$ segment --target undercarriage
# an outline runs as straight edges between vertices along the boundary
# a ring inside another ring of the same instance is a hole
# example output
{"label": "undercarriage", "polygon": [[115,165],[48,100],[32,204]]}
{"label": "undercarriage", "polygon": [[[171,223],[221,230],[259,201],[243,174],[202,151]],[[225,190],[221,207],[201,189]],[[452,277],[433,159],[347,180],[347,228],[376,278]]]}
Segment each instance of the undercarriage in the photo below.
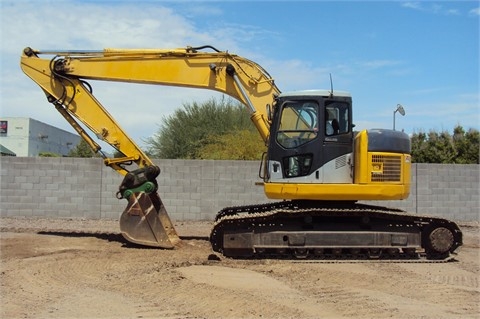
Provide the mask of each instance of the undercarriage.
{"label": "undercarriage", "polygon": [[304,201],[285,201],[268,204],[226,208],[218,213],[210,238],[213,250],[228,257],[239,258],[280,258],[303,259],[346,259],[449,260],[457,248],[462,245],[462,232],[454,222],[441,218],[407,213],[401,210],[352,202]]}

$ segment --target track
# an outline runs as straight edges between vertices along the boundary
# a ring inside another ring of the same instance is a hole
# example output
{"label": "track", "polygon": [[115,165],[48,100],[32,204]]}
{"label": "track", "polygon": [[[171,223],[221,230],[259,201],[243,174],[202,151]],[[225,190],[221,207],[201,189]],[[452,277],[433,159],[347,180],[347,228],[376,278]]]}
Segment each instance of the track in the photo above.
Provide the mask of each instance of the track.
{"label": "track", "polygon": [[229,257],[244,258],[270,258],[283,259],[287,258],[325,260],[373,260],[446,261],[451,260],[456,249],[462,245],[462,233],[455,223],[442,218],[412,214],[397,209],[346,202],[289,201],[268,204],[226,208],[218,213],[210,238],[213,249]]}

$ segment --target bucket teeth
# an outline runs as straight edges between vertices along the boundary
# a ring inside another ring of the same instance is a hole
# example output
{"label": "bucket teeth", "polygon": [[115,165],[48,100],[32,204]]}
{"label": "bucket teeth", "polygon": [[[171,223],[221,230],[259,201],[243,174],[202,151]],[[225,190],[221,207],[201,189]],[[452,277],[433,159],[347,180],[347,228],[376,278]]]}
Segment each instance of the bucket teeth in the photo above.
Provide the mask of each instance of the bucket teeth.
{"label": "bucket teeth", "polygon": [[155,247],[170,249],[174,248],[176,244],[180,242],[179,238],[161,200],[156,192],[148,194],[143,192],[138,192],[129,196],[127,206],[120,219],[120,229],[123,237],[130,242],[137,244]]}

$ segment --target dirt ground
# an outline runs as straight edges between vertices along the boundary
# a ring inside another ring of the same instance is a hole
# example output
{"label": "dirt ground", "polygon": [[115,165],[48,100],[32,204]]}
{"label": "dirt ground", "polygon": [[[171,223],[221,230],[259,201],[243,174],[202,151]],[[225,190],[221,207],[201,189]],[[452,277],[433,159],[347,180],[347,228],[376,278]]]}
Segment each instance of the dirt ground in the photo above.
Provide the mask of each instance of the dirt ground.
{"label": "dirt ground", "polygon": [[315,263],[280,260],[234,260],[222,258],[218,261],[209,261],[208,256],[212,253],[208,240],[211,224],[207,222],[176,222],[176,228],[183,240],[180,249],[170,250],[141,248],[126,244],[119,233],[118,221],[65,220],[15,218],[0,218],[1,267],[0,272],[1,318],[253,318],[480,318],[480,236],[478,223],[463,225],[464,245],[455,261],[446,263],[370,262]]}

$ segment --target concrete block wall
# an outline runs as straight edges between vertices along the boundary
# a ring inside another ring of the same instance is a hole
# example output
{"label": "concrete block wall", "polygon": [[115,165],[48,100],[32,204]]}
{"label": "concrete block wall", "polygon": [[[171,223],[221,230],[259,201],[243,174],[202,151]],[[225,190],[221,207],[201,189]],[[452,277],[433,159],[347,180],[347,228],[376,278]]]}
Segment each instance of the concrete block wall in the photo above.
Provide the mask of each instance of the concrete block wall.
{"label": "concrete block wall", "polygon": [[257,175],[260,163],[255,161],[224,161],[202,160],[159,160],[154,163],[159,165],[162,171],[158,179],[159,193],[172,219],[179,220],[213,220],[217,212],[225,207],[245,205],[253,203],[262,203],[268,200],[264,194],[262,186],[256,186],[255,182],[260,181]]}
{"label": "concrete block wall", "polygon": [[1,184],[0,193],[0,208],[1,216],[73,217],[97,218],[100,207],[98,204],[101,199],[100,187],[102,179],[100,161],[96,159],[52,158],[30,157],[2,157],[0,163],[1,167],[0,180]]}
{"label": "concrete block wall", "polygon": [[416,185],[416,201],[417,211],[443,216],[450,216],[455,220],[479,220],[480,208],[479,165],[454,165],[426,164],[417,164],[416,169],[417,182]]}
{"label": "concrete block wall", "polygon": [[[114,196],[123,177],[104,165],[100,159],[24,157],[0,157],[0,217],[25,216],[98,219],[118,219],[126,206],[126,200],[119,200]],[[170,160],[155,160],[155,164],[159,165],[162,171],[158,179],[159,193],[172,220],[213,220],[217,212],[224,207],[245,205],[269,201],[263,193],[263,188],[254,184],[260,180],[258,176],[259,161]],[[458,221],[479,221],[480,201],[479,187],[480,165],[414,164],[412,168],[412,184],[410,198],[402,201],[375,201],[373,204],[400,208],[411,212],[444,217]]]}
{"label": "concrete block wall", "polygon": [[[128,203],[125,199],[119,200],[115,196],[123,177],[110,168],[103,165],[102,159],[26,157],[0,157],[0,217],[25,216],[100,219],[118,219]],[[256,186],[259,162],[253,161],[164,160],[155,160],[155,164],[160,165],[162,172],[158,178],[159,194],[172,220],[213,220],[217,212],[224,207],[266,202],[268,200],[264,194],[262,186]]]}

